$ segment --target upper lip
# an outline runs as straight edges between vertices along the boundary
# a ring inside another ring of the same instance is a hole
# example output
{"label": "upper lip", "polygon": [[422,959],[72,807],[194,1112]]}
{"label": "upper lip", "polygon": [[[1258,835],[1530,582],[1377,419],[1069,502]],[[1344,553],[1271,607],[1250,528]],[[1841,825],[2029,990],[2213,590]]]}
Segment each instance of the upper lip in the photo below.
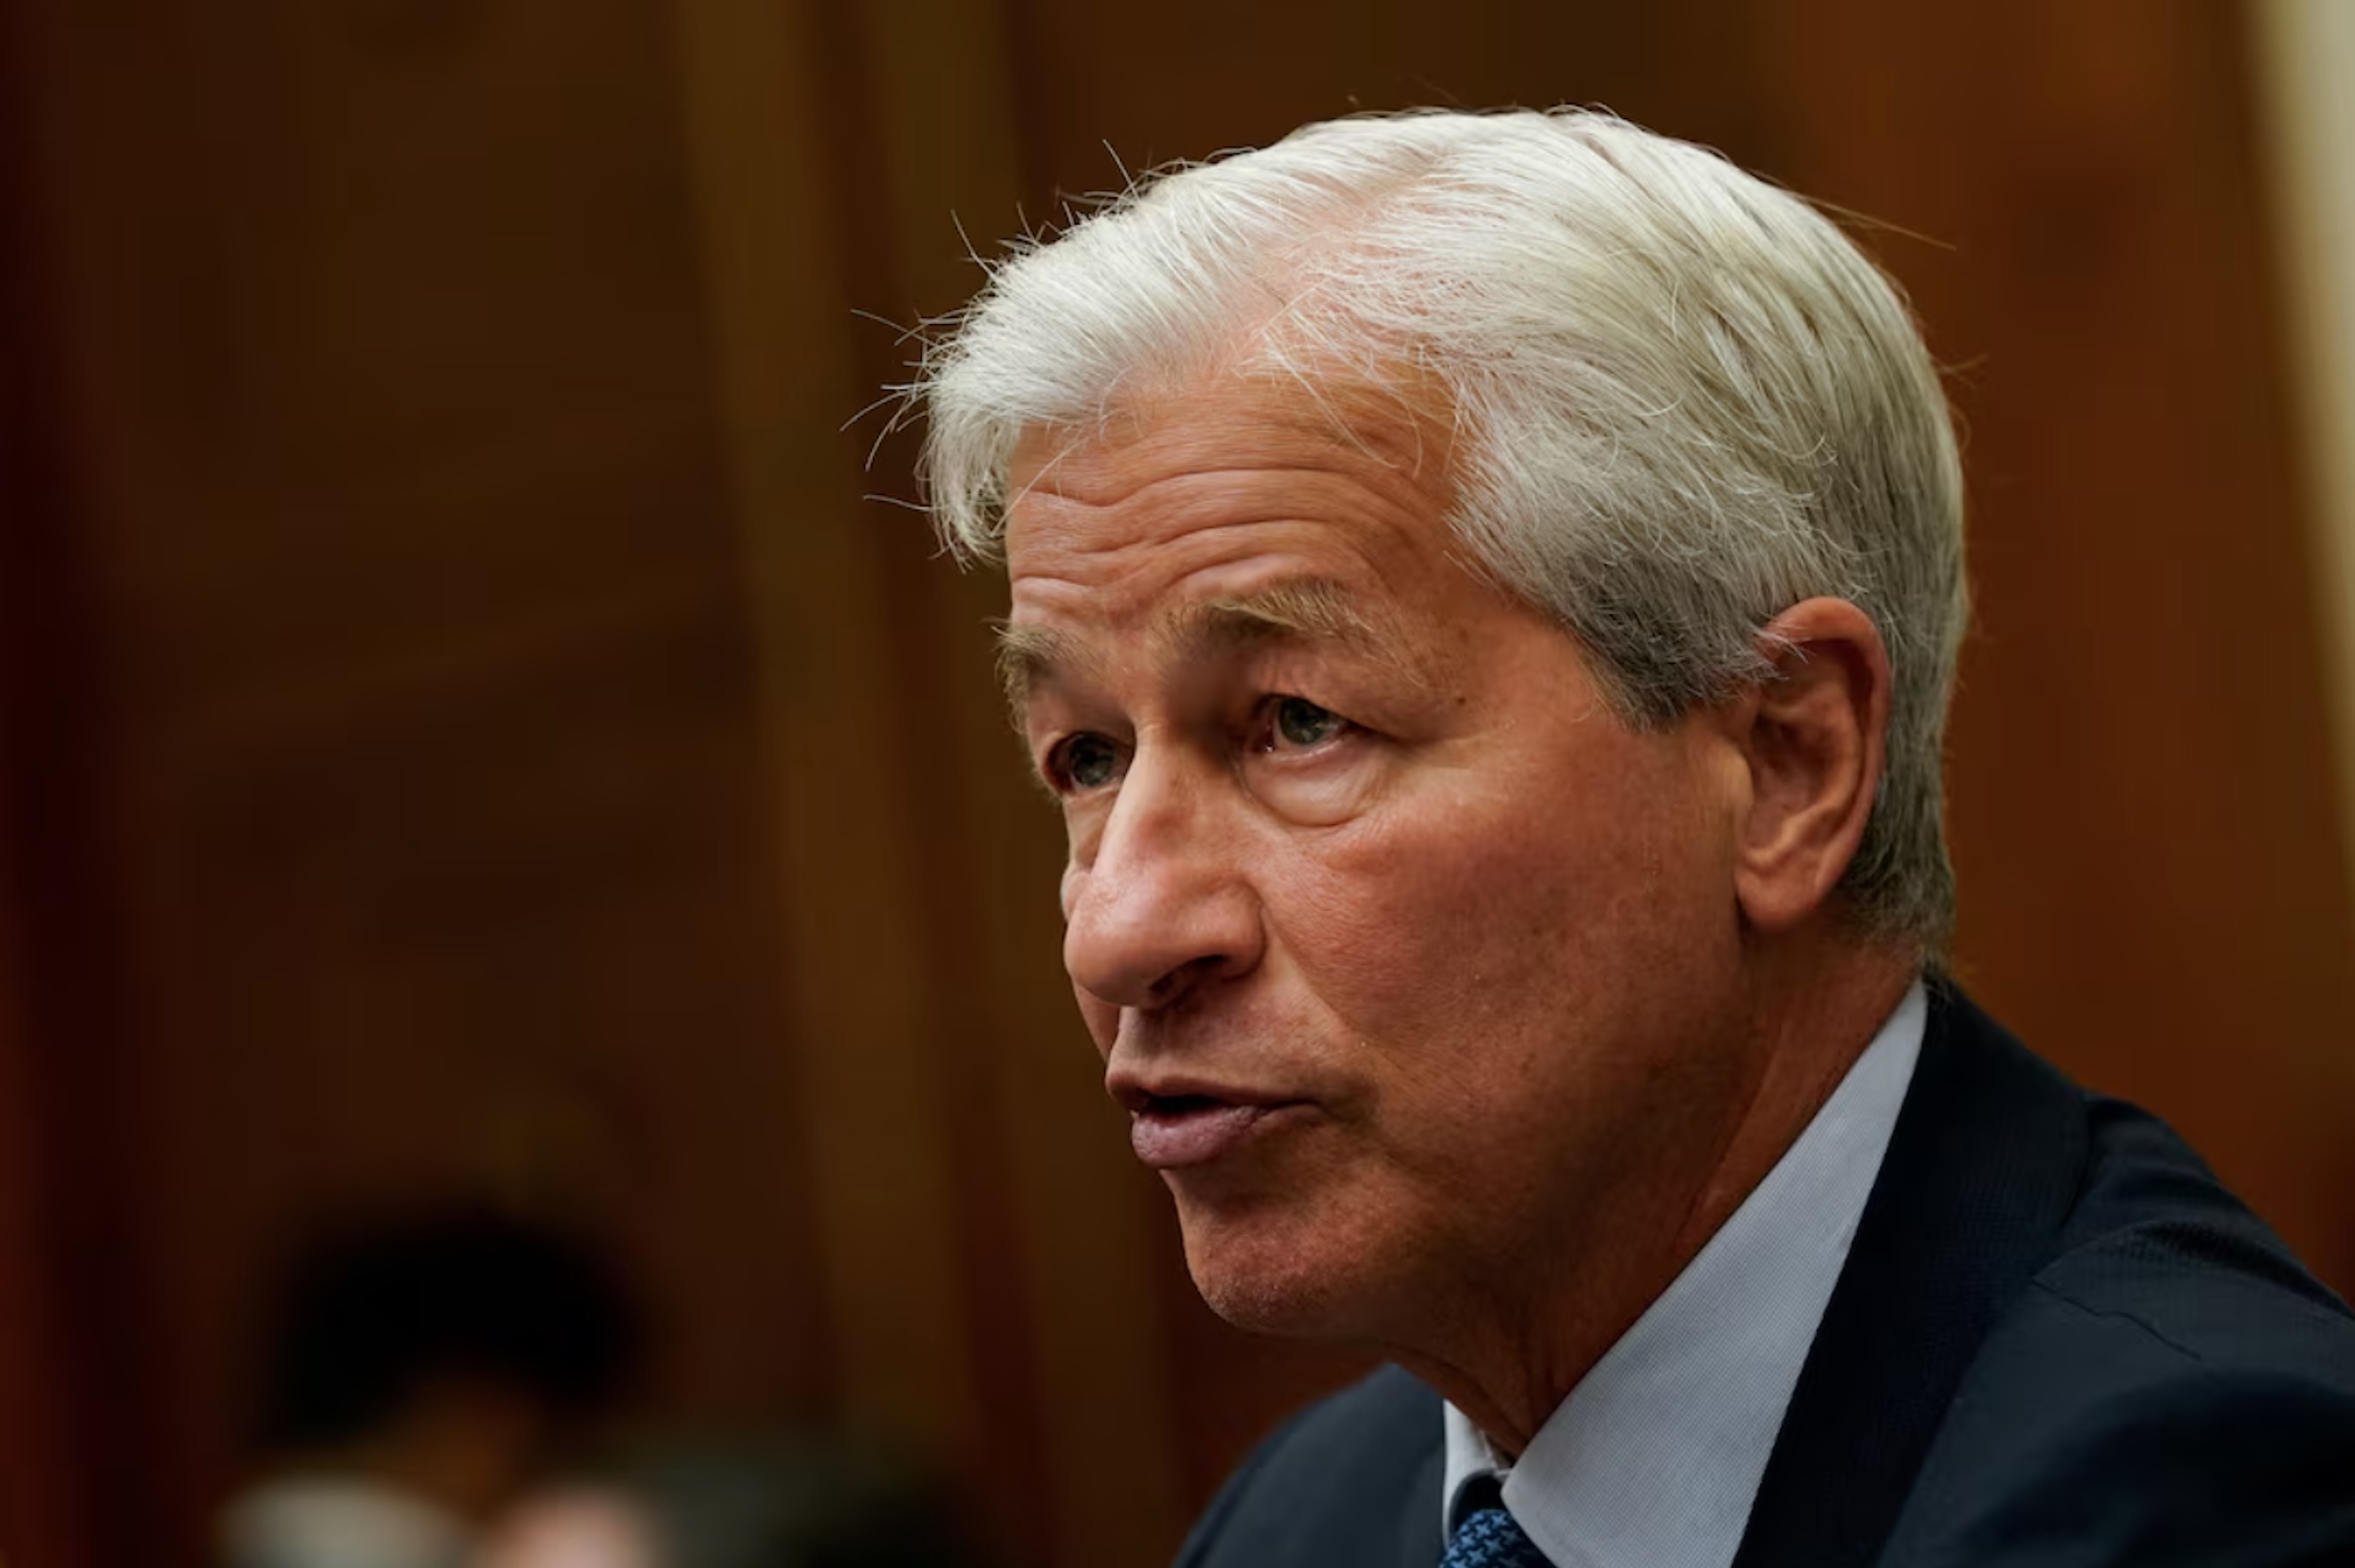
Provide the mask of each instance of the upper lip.
{"label": "upper lip", "polygon": [[1156,1100],[1182,1099],[1206,1099],[1240,1106],[1272,1106],[1294,1102],[1298,1096],[1260,1091],[1189,1075],[1153,1075],[1118,1069],[1106,1073],[1105,1091],[1132,1114],[1145,1112]]}

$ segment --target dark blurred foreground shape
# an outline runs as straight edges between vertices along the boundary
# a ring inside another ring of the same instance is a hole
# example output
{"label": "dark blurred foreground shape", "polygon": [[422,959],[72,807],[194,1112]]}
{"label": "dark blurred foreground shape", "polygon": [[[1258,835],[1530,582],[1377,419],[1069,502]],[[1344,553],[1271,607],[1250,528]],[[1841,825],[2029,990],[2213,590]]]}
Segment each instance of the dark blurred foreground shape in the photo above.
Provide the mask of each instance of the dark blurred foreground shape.
{"label": "dark blurred foreground shape", "polygon": [[589,1237],[475,1205],[338,1219],[297,1253],[264,1320],[251,1472],[218,1511],[211,1559],[220,1568],[959,1568],[976,1561],[950,1501],[901,1458],[810,1433],[757,1436],[633,1433],[629,1399],[643,1326],[626,1282]]}
{"label": "dark blurred foreground shape", "polygon": [[252,1476],[220,1509],[213,1543],[221,1568],[437,1568],[464,1561],[480,1533],[554,1470],[568,1449],[587,1445],[633,1372],[640,1328],[626,1289],[602,1257],[583,1240],[487,1211],[464,1208],[346,1223],[313,1239],[293,1261],[263,1328]]}
{"label": "dark blurred foreground shape", "polygon": [[1980,615],[1954,729],[1953,819],[1964,901],[1959,966],[1979,997],[2076,1074],[2169,1115],[2333,1281],[2355,1282],[2348,899],[2243,14],[2214,0],[2005,0],[1923,9],[1850,0],[1507,0],[1126,9],[1065,0],[23,0],[0,18],[0,1548],[18,1568],[189,1562],[232,1478],[269,1269],[316,1209],[458,1190],[595,1217],[668,1326],[646,1371],[647,1408],[683,1423],[837,1422],[942,1465],[1010,1563],[1157,1562],[1237,1448],[1348,1358],[1238,1340],[1193,1301],[1159,1193],[1134,1170],[1056,970],[1057,824],[1030,796],[997,712],[983,628],[999,587],[946,570],[915,516],[860,498],[904,489],[907,444],[845,426],[909,351],[854,309],[904,322],[953,307],[974,284],[951,213],[982,248],[1134,165],[1268,140],[1308,117],[1409,103],[1600,102],[1892,226],[1875,240],[1925,314],[1967,426]]}

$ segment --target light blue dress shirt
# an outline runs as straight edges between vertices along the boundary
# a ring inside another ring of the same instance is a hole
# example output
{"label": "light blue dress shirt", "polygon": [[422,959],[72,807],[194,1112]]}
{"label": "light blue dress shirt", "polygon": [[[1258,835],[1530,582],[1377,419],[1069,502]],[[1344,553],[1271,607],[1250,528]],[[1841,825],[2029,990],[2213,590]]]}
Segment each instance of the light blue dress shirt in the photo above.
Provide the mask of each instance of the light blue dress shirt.
{"label": "light blue dress shirt", "polygon": [[1588,1373],[1509,1466],[1463,1413],[1446,1405],[1445,1528],[1453,1524],[1460,1490],[1478,1474],[1501,1473],[1505,1506],[1556,1568],[1727,1568],[1736,1552],[1781,1422],[1858,1225],[1917,1062],[1927,1014],[1926,993],[1918,981],[1798,1138],[1671,1285]]}

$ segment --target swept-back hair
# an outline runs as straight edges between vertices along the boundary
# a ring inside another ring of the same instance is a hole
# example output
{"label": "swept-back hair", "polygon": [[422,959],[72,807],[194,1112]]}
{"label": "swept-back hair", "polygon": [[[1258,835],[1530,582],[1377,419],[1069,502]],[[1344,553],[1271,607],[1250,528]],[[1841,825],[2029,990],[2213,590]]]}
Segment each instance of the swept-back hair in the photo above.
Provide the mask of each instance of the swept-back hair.
{"label": "swept-back hair", "polygon": [[1864,927],[1936,954],[1952,925],[1953,884],[1941,825],[1943,729],[1965,611],[1960,458],[1939,377],[1895,285],[1822,213],[1710,152],[1587,109],[1373,116],[1305,127],[1275,145],[1148,177],[1050,242],[1022,245],[929,347],[913,392],[928,419],[923,477],[941,537],[964,559],[996,557],[1014,444],[1037,428],[1083,438],[1135,393],[1220,375],[1282,375],[1312,396],[1345,387],[1437,388],[1453,425],[1454,529],[1498,581],[1554,616],[1583,645],[1625,721],[1654,726],[1772,675],[1762,631],[1783,609],[1813,596],[1848,598],[1877,623],[1894,671],[1886,768],[1864,839],[1841,884]]}

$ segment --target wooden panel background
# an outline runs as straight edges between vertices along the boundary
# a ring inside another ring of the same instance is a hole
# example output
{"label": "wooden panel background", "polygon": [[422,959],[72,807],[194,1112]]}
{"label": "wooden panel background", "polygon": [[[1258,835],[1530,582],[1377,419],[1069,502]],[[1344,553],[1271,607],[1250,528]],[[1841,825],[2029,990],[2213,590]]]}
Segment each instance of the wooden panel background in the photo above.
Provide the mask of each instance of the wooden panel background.
{"label": "wooden panel background", "polygon": [[10,628],[0,855],[0,1314],[29,1325],[0,1366],[0,1549],[64,1568],[187,1559],[235,1465],[256,1305],[285,1241],[325,1207],[458,1188],[599,1222],[643,1281],[667,1331],[647,1408],[674,1421],[790,1416],[884,1432],[943,1464],[1011,1563],[1159,1561],[1239,1446],[1352,1358],[1241,1339],[1193,1300],[1159,1192],[1133,1168],[1056,970],[1055,821],[1022,782],[986,667],[998,584],[950,572],[903,509],[908,444],[847,420],[904,370],[894,323],[950,309],[974,283],[957,224],[982,248],[1137,166],[1269,139],[1307,117],[1414,103],[1600,102],[1890,225],[1872,239],[1921,305],[1968,429],[1980,612],[1955,730],[1964,977],[2048,1054],[2170,1115],[2342,1287],[2355,1281],[2350,930],[2241,15],[2214,0],[2012,0],[1926,11],[1841,0],[1242,4],[1145,13],[1062,0],[24,0],[9,14],[5,322],[11,439],[0,509]]}

